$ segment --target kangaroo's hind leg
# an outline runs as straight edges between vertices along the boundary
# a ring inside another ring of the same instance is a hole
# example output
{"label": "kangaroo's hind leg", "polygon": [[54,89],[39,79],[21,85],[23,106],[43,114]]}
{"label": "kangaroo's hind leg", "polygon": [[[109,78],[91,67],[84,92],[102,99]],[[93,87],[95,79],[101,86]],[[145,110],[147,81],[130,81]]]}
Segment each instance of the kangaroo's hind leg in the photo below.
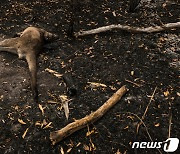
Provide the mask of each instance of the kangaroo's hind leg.
{"label": "kangaroo's hind leg", "polygon": [[11,52],[9,53],[17,54],[17,48],[16,47],[18,42],[18,38],[9,38],[11,39],[6,39],[2,41],[0,41],[0,51]]}
{"label": "kangaroo's hind leg", "polygon": [[0,45],[0,51],[11,52],[9,53],[17,54],[17,52],[16,48],[8,47],[1,47]]}
{"label": "kangaroo's hind leg", "polygon": [[27,53],[26,58],[28,65],[30,73],[30,77],[31,85],[33,96],[35,101],[38,102],[38,97],[37,82],[37,62],[36,55],[33,51],[33,54],[32,52],[28,54]]}

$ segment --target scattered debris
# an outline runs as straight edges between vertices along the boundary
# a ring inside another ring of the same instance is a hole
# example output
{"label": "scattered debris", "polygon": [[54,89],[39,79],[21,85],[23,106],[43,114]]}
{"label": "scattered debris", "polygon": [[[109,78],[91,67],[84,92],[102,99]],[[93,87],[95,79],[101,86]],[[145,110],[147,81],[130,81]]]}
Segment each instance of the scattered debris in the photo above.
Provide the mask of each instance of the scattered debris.
{"label": "scattered debris", "polygon": [[55,71],[48,68],[47,68],[44,70],[52,74],[58,78],[62,78],[63,75],[58,73],[58,72]]}
{"label": "scattered debris", "polygon": [[22,119],[18,119],[18,122],[22,124],[22,125],[26,125],[26,124]]}
{"label": "scattered debris", "polygon": [[23,134],[22,137],[24,139],[29,129],[28,127]]}
{"label": "scattered debris", "polygon": [[41,110],[43,116],[44,114],[44,109],[40,103],[39,105],[38,105],[40,110]]}
{"label": "scattered debris", "polygon": [[67,99],[69,98],[65,95],[60,95],[59,97],[62,103],[64,110],[67,121],[69,117],[69,110],[68,103],[73,99]]}
{"label": "scattered debris", "polygon": [[93,88],[102,87],[106,88],[108,86],[106,85],[101,83],[93,82],[86,82],[91,85],[90,86]]}

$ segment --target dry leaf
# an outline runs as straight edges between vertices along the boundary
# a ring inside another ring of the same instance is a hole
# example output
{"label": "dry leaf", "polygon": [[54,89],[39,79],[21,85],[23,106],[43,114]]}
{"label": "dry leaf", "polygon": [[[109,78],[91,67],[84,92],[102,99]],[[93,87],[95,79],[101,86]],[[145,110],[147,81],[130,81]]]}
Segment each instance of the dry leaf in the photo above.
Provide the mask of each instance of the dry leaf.
{"label": "dry leaf", "polygon": [[123,129],[128,129],[130,127],[128,126],[127,126]]}
{"label": "dry leaf", "polygon": [[72,140],[70,139],[69,147],[70,145],[70,147],[74,147],[74,144]]}
{"label": "dry leaf", "polygon": [[80,141],[76,146],[77,147],[81,145]]}
{"label": "dry leaf", "polygon": [[140,48],[144,47],[144,44],[143,43],[138,46]]}
{"label": "dry leaf", "polygon": [[44,118],[43,121],[43,125],[47,125],[47,122]]}
{"label": "dry leaf", "polygon": [[63,147],[62,146],[60,150],[61,154],[65,154],[64,149],[63,151]]}
{"label": "dry leaf", "polygon": [[65,95],[61,95],[59,96],[63,106],[66,118],[68,121],[69,113],[69,109],[68,105],[69,101],[73,100],[71,99],[67,99],[69,98]]}
{"label": "dry leaf", "polygon": [[22,119],[18,119],[18,122],[24,125],[26,124]]}
{"label": "dry leaf", "polygon": [[47,71],[52,74],[58,78],[60,78],[64,75],[58,73],[58,72],[55,71],[48,68],[46,68],[45,71]]}
{"label": "dry leaf", "polygon": [[117,90],[115,87],[111,86],[108,87],[112,88],[110,89],[114,91],[115,90]]}
{"label": "dry leaf", "polygon": [[134,117],[129,115],[129,116],[126,117],[129,118],[133,121],[134,119]]}
{"label": "dry leaf", "polygon": [[62,102],[69,101],[67,96],[65,95],[60,95],[59,97],[61,101]]}
{"label": "dry leaf", "polygon": [[130,73],[132,77],[134,75],[134,71],[132,71]]}
{"label": "dry leaf", "polygon": [[91,142],[92,150],[96,150],[96,148],[94,144],[94,143]]}
{"label": "dry leaf", "polygon": [[165,3],[163,3],[162,7],[165,8],[167,4]]}
{"label": "dry leaf", "polygon": [[57,107],[57,110],[61,111],[63,107],[64,106],[61,106]]}
{"label": "dry leaf", "polygon": [[0,98],[0,100],[3,100],[3,97],[5,96],[1,95]]}
{"label": "dry leaf", "polygon": [[96,133],[94,129],[92,130],[87,132],[86,135],[87,137],[91,135],[92,134],[97,133],[97,131]]}
{"label": "dry leaf", "polygon": [[107,87],[107,85],[100,83],[92,82],[88,82],[87,81],[88,85],[89,83],[92,88],[99,87]]}
{"label": "dry leaf", "polygon": [[41,104],[39,104],[39,109],[41,110],[42,114],[43,116],[44,114],[44,110]]}
{"label": "dry leaf", "polygon": [[154,125],[156,126],[154,127],[159,127],[160,125],[160,123],[158,123]]}
{"label": "dry leaf", "polygon": [[63,103],[63,106],[66,118],[68,121],[69,113],[68,101],[67,101]]}
{"label": "dry leaf", "polygon": [[59,104],[59,103],[55,101],[49,100],[48,103],[51,104]]}
{"label": "dry leaf", "polygon": [[22,136],[23,140],[24,139],[29,129],[30,128],[27,128]]}
{"label": "dry leaf", "polygon": [[36,121],[35,126],[41,126],[43,124],[39,121]]}
{"label": "dry leaf", "polygon": [[115,154],[121,154],[121,152],[119,150],[119,148]]}
{"label": "dry leaf", "polygon": [[90,149],[91,151],[96,150],[96,148],[94,144],[90,138]]}
{"label": "dry leaf", "polygon": [[45,119],[43,119],[43,122],[41,124],[41,128],[43,128],[46,124],[47,126],[47,123]]}
{"label": "dry leaf", "polygon": [[63,60],[60,64],[61,64],[61,68],[64,68],[66,66]]}
{"label": "dry leaf", "polygon": [[89,151],[90,150],[89,146],[85,145],[83,145],[84,150]]}
{"label": "dry leaf", "polygon": [[15,106],[15,110],[18,110],[19,108],[19,106]]}
{"label": "dry leaf", "polygon": [[114,10],[112,13],[115,18],[116,16],[116,14]]}
{"label": "dry leaf", "polygon": [[67,151],[67,153],[71,152],[72,148],[69,148]]}
{"label": "dry leaf", "polygon": [[53,124],[51,123],[53,122],[50,122],[42,129],[51,128],[53,127],[49,125]]}
{"label": "dry leaf", "polygon": [[170,94],[168,90],[164,92],[164,96],[166,96],[166,97]]}

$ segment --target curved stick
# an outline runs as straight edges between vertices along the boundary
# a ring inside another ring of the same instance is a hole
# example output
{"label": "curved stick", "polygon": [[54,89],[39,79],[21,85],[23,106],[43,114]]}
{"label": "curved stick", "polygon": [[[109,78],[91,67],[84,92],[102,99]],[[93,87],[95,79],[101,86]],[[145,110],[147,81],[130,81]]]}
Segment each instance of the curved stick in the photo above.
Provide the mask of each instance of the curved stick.
{"label": "curved stick", "polygon": [[62,140],[73,133],[87,126],[87,124],[93,123],[94,122],[101,118],[107,111],[115,105],[128,90],[125,86],[123,86],[115,93],[98,109],[94,112],[81,119],[75,121],[69,124],[63,128],[61,129],[50,133],[50,140],[51,140],[53,145]]}

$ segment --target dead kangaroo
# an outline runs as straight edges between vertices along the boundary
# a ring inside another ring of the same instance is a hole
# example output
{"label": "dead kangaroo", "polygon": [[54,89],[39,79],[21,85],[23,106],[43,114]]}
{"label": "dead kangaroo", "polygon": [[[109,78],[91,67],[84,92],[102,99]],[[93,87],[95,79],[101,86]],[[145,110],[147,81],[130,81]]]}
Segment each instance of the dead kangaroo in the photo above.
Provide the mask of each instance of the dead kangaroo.
{"label": "dead kangaroo", "polygon": [[38,97],[37,82],[37,55],[41,50],[42,52],[43,46],[44,44],[49,42],[58,38],[58,36],[56,35],[39,28],[33,27],[28,27],[22,32],[17,34],[17,37],[8,39],[6,39],[0,42],[0,51],[4,51],[12,53],[18,55],[19,59],[26,59],[29,69],[30,73],[31,89],[32,87],[33,96],[36,102],[37,102]]}

